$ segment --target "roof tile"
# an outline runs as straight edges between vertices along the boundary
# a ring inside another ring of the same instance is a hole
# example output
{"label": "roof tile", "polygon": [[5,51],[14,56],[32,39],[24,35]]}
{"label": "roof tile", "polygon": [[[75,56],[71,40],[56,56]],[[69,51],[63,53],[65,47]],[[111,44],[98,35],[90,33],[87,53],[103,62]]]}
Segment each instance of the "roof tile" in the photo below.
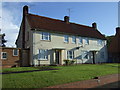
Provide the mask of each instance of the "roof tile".
{"label": "roof tile", "polygon": [[66,33],[75,35],[79,35],[84,37],[88,37],[101,39],[105,39],[104,35],[102,35],[99,31],[92,27],[87,26],[73,23],[67,23],[61,20],[54,19],[42,16],[40,16],[32,14],[27,14],[27,18],[29,23],[31,27],[31,29],[40,29],[38,30],[43,29],[48,30],[54,32]]}

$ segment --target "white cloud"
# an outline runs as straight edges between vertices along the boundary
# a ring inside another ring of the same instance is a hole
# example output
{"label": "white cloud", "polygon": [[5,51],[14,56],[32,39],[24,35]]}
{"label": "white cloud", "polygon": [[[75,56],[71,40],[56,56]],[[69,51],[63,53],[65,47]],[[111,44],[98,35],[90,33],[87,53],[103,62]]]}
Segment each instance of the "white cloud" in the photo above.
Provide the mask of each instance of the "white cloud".
{"label": "white cloud", "polygon": [[5,35],[5,39],[9,42],[6,43],[6,46],[15,46],[15,42],[18,34],[19,28],[19,26],[13,23],[14,19],[14,17],[13,13],[16,14],[13,12],[12,12],[9,10],[5,8],[2,8],[2,33],[5,33],[6,37]]}

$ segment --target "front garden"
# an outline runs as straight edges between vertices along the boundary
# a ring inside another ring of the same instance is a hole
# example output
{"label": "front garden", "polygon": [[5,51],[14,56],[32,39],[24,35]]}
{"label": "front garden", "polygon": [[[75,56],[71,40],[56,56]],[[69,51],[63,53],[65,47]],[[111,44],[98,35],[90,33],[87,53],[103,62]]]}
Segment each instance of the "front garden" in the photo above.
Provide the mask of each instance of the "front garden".
{"label": "front garden", "polygon": [[[2,77],[2,84],[3,88],[41,88],[56,85],[72,82],[78,81],[91,79],[97,76],[109,75],[110,74],[115,74],[119,73],[118,70],[118,68],[120,64],[82,64],[80,65],[61,66],[47,66],[48,69],[49,67],[56,70],[39,71],[29,72],[19,73],[3,74]],[[39,70],[42,68],[38,67],[19,67],[15,68],[9,68],[3,69],[2,73],[3,72],[9,72],[24,71]]]}

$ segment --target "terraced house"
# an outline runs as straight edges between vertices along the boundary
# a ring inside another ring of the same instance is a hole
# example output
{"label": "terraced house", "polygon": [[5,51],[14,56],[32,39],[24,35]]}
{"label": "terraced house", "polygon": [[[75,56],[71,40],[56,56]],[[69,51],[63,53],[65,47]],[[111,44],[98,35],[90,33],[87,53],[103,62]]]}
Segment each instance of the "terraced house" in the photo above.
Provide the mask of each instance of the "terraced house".
{"label": "terraced house", "polygon": [[24,6],[23,9],[23,18],[20,29],[18,37],[16,41],[16,43],[17,47],[22,49],[22,66],[37,65],[44,65],[57,64],[62,65],[64,64],[64,60],[68,59],[71,60],[76,60],[76,63],[102,63],[107,61],[107,55],[106,40],[104,36],[97,30],[97,26],[96,23],[93,23],[91,27],[70,22],[69,21],[69,17],[67,16],[64,17],[64,20],[62,20],[54,19],[42,16],[35,15],[28,12],[28,6]]}

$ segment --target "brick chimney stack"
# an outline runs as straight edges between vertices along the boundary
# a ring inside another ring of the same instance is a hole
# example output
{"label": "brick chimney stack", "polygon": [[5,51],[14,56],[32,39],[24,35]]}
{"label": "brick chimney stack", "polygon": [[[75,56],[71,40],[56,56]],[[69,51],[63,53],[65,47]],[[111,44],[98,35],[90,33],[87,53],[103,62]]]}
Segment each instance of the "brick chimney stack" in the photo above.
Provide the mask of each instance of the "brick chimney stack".
{"label": "brick chimney stack", "polygon": [[120,27],[117,27],[116,30],[116,34],[120,35]]}
{"label": "brick chimney stack", "polygon": [[23,8],[23,15],[24,17],[27,13],[28,15],[28,6],[26,4]]}
{"label": "brick chimney stack", "polygon": [[22,24],[23,22],[23,29],[22,27],[23,32],[22,39],[22,49],[25,49],[25,38],[26,34],[25,36],[26,27],[25,29],[26,23],[26,18],[25,20],[27,13],[28,15],[28,6],[26,4],[23,8],[23,19]]}
{"label": "brick chimney stack", "polygon": [[65,22],[68,23],[69,23],[69,16],[65,16],[64,19]]}
{"label": "brick chimney stack", "polygon": [[92,27],[96,29],[97,29],[97,25],[94,21],[94,23],[92,23]]}

